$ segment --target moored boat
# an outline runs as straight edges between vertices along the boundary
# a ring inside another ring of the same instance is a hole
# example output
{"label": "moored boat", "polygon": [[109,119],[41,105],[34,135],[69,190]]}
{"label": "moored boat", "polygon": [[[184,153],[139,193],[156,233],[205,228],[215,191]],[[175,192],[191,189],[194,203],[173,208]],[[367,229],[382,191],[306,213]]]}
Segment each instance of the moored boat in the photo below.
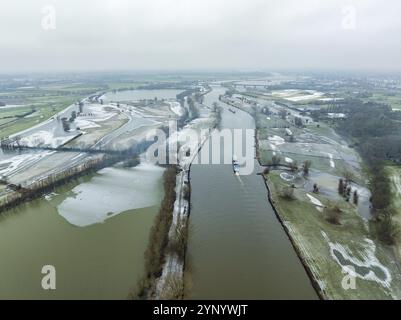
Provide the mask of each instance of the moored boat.
{"label": "moored boat", "polygon": [[233,157],[232,163],[233,167],[233,170],[235,174],[239,173],[239,164],[236,156],[234,154]]}

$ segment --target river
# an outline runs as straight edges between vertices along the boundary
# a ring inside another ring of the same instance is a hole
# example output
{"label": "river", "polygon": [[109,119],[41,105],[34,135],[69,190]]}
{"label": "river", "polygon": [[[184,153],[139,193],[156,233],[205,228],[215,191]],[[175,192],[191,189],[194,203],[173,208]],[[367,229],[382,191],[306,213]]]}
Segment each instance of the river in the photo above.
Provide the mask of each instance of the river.
{"label": "river", "polygon": [[[190,292],[189,298],[202,299],[317,299],[317,296],[306,273],[285,232],[278,220],[267,198],[267,191],[261,176],[256,175],[261,171],[256,160],[253,174],[237,177],[233,174],[232,165],[193,165],[191,170],[192,202],[190,222],[190,234],[187,255],[188,278],[187,287]],[[229,111],[227,107],[218,101],[218,96],[224,93],[224,88],[214,87],[212,92],[205,96],[205,104],[210,105],[216,101],[223,107],[221,128],[236,129],[254,129],[255,125],[252,117],[247,113],[237,110],[235,114]]]}

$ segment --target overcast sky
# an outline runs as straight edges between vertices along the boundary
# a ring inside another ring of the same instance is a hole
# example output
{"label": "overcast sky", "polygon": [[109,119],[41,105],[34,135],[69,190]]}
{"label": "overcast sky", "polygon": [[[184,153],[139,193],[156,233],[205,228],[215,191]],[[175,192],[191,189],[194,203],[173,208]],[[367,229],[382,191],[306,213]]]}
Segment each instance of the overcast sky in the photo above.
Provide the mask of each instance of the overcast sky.
{"label": "overcast sky", "polygon": [[16,71],[140,70],[217,70],[232,69],[239,70],[276,69],[336,69],[401,70],[401,0],[395,0],[211,0],[0,0],[0,73]]}

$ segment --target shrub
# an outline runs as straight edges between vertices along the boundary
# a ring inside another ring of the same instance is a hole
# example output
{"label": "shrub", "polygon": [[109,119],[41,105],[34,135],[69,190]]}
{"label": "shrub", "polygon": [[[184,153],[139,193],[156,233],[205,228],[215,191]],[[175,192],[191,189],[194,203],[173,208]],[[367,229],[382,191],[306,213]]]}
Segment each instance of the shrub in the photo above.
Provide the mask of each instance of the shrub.
{"label": "shrub", "polygon": [[343,179],[339,179],[338,189],[338,193],[342,196],[344,195],[344,181]]}
{"label": "shrub", "polygon": [[182,220],[181,218],[177,223],[173,237],[170,240],[167,247],[167,251],[173,253],[177,254],[179,258],[183,261],[184,261],[187,243],[188,241],[188,230],[187,221],[186,219]]}
{"label": "shrub", "polygon": [[294,161],[289,164],[291,172],[296,172],[298,169],[298,165],[297,161]]}
{"label": "shrub", "polygon": [[183,278],[178,275],[174,274],[167,277],[165,281],[165,284],[160,295],[160,299],[163,300],[178,300],[183,298],[184,288]]}
{"label": "shrub", "polygon": [[355,190],[353,194],[353,203],[356,205],[358,205],[359,200],[359,196],[357,190]]}
{"label": "shrub", "polygon": [[303,171],[304,175],[308,175],[310,170],[310,168],[312,164],[313,163],[309,160],[306,160],[303,165]]}
{"label": "shrub", "polygon": [[283,187],[280,193],[280,196],[285,199],[289,200],[293,200],[295,198],[294,195],[294,188],[290,186],[285,186],[287,187]]}
{"label": "shrub", "polygon": [[183,195],[184,199],[188,201],[190,200],[191,188],[190,186],[186,184],[185,186],[184,184],[183,191]]}
{"label": "shrub", "polygon": [[377,232],[379,240],[388,245],[394,245],[397,241],[399,237],[400,233],[400,229],[397,223],[393,221],[392,217],[390,213],[385,213],[387,214],[384,214],[382,219],[378,223]]}
{"label": "shrub", "polygon": [[280,164],[281,160],[281,158],[279,156],[275,155],[272,157],[272,161],[271,161],[273,166],[276,166]]}
{"label": "shrub", "polygon": [[342,213],[342,211],[339,207],[338,205],[332,205],[332,204],[325,208],[325,210],[326,218],[328,222],[332,224],[339,225],[341,224],[340,221]]}
{"label": "shrub", "polygon": [[145,253],[145,269],[148,278],[156,277],[160,276],[164,258],[164,252],[168,242],[168,233],[171,225],[173,209],[174,209],[174,202],[176,198],[175,188],[177,168],[176,166],[169,166],[164,173],[163,177],[164,181],[164,188],[165,194],[160,207],[159,212],[150,231],[148,248]]}

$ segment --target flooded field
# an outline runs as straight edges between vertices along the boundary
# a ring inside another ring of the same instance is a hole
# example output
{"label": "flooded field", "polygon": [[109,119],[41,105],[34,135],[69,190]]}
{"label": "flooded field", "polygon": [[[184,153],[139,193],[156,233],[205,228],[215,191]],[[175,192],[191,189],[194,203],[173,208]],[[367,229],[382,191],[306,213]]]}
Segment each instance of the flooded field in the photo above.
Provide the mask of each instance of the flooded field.
{"label": "flooded field", "polygon": [[[134,169],[106,169],[94,177],[84,179],[77,183],[60,188],[44,199],[37,200],[5,213],[0,220],[0,256],[8,258],[0,260],[0,298],[34,299],[125,299],[131,287],[135,286],[143,271],[143,255],[148,242],[149,231],[158,209],[162,194],[161,176],[163,171],[159,169],[145,168]],[[46,291],[41,288],[42,266],[55,265],[57,278],[57,288],[53,291]],[[63,216],[69,218],[74,217],[86,227],[78,227],[68,222]],[[103,223],[95,223],[104,219],[95,215],[110,212],[115,213]],[[141,181],[141,188],[139,191],[137,181]],[[115,209],[109,209],[112,204]]]}

